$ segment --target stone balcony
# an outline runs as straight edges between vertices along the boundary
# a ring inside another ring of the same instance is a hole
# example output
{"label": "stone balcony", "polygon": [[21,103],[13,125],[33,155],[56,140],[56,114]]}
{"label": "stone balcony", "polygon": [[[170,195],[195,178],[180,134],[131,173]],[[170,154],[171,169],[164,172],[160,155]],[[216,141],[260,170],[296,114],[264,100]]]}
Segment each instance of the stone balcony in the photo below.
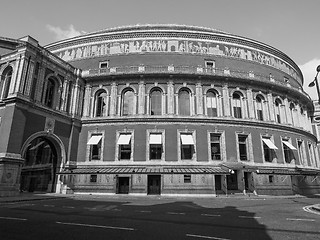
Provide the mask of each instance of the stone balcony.
{"label": "stone balcony", "polygon": [[179,75],[183,74],[190,75],[195,75],[198,77],[211,77],[209,76],[222,77],[253,81],[258,82],[261,84],[269,84],[278,87],[282,88],[286,91],[300,95],[300,94],[309,99],[311,98],[300,88],[295,88],[291,86],[289,82],[285,82],[284,79],[277,79],[270,75],[264,75],[258,74],[252,71],[240,71],[236,69],[228,68],[221,69],[217,68],[206,68],[202,66],[176,66],[172,65],[164,66],[155,66],[141,65],[139,66],[122,66],[106,68],[92,69],[82,71],[82,78],[95,78],[105,76],[118,76],[127,74],[129,75],[158,74]]}

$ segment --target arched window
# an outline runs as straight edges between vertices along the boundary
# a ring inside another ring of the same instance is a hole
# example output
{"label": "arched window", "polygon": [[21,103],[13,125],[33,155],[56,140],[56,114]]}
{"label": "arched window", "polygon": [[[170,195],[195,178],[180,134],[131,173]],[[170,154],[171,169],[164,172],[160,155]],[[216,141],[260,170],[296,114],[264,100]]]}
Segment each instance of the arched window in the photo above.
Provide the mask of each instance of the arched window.
{"label": "arched window", "polygon": [[45,92],[44,105],[50,108],[54,108],[54,99],[56,84],[54,80],[55,79],[49,78],[47,81],[46,90]]}
{"label": "arched window", "polygon": [[276,99],[275,102],[275,112],[276,122],[281,123],[281,117],[280,115],[281,111],[281,107],[282,103],[280,99]]}
{"label": "arched window", "polygon": [[102,90],[103,91],[99,91],[96,95],[95,106],[95,116],[97,117],[106,116],[106,109],[107,99],[107,95],[106,91]]}
{"label": "arched window", "polygon": [[133,114],[135,113],[134,108],[135,110],[135,99],[134,92],[130,89],[124,92],[122,96],[122,116],[134,115]]}
{"label": "arched window", "polygon": [[42,137],[38,137],[29,143],[24,156],[25,160],[24,164],[21,170],[21,185],[20,183],[21,190],[30,192],[37,191],[43,191],[45,192],[54,190],[54,184],[56,175],[57,163],[57,151],[52,142],[47,139]]}
{"label": "arched window", "polygon": [[262,122],[263,118],[263,103],[264,99],[261,95],[257,95],[256,98],[256,112],[258,120],[261,120]]}
{"label": "arched window", "polygon": [[184,89],[181,89],[178,96],[179,113],[177,114],[184,116],[190,116],[190,94],[188,90]]}
{"label": "arched window", "polygon": [[8,97],[10,85],[11,84],[12,72],[13,72],[12,67],[7,67],[3,72],[0,81],[0,99],[4,99]]}
{"label": "arched window", "polygon": [[293,126],[295,122],[295,116],[296,118],[295,111],[295,104],[294,103],[290,103],[289,109],[290,107],[290,113]]}
{"label": "arched window", "polygon": [[237,118],[242,118],[242,114],[241,101],[241,95],[239,93],[235,92],[232,97],[233,99],[233,109],[234,117]]}
{"label": "arched window", "polygon": [[153,115],[161,115],[162,113],[162,91],[160,89],[156,88],[157,89],[152,90],[150,94],[150,114]]}
{"label": "arched window", "polygon": [[208,91],[206,95],[206,99],[207,115],[210,117],[216,117],[217,115],[217,94],[215,92],[211,91]]}

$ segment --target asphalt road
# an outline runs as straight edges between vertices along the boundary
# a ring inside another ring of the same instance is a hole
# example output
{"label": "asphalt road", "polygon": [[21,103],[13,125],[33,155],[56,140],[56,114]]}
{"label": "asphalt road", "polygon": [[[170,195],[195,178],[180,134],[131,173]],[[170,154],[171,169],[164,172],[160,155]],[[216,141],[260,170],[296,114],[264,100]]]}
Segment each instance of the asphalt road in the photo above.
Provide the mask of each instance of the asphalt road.
{"label": "asphalt road", "polygon": [[70,240],[95,239],[138,239],[214,239],[218,240],[233,239],[247,240],[252,239],[291,239],[320,239],[320,213],[316,214],[305,211],[303,207],[320,203],[320,198],[293,198],[289,199],[239,198],[159,198],[154,196],[142,197],[116,196],[79,196],[72,198],[63,198],[54,200],[30,201],[4,204],[0,205],[0,240],[41,239],[66,239]]}

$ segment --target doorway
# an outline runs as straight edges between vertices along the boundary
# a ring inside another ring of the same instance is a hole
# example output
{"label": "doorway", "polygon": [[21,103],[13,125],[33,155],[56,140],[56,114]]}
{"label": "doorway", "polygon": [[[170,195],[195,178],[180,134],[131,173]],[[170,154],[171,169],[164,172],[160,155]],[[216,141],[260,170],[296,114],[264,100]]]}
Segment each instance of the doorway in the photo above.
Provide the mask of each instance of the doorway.
{"label": "doorway", "polygon": [[235,169],[233,174],[227,175],[227,190],[238,190],[238,182],[237,177],[238,175],[236,170]]}
{"label": "doorway", "polygon": [[215,190],[217,191],[218,190],[222,190],[221,181],[221,175],[215,175]]}
{"label": "doorway", "polygon": [[118,177],[118,189],[117,193],[122,194],[128,194],[129,192],[129,177]]}
{"label": "doorway", "polygon": [[154,195],[160,195],[161,193],[161,175],[148,175],[148,190],[147,194]]}
{"label": "doorway", "polygon": [[249,190],[249,179],[251,174],[247,172],[244,172],[244,176],[245,190]]}

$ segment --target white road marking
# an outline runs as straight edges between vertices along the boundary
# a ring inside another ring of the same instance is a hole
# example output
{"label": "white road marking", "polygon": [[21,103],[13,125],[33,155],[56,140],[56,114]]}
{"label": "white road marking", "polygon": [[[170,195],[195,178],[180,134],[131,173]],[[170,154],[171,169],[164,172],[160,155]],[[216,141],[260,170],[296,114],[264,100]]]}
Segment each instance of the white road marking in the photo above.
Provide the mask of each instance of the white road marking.
{"label": "white road marking", "polygon": [[9,217],[0,217],[0,219],[14,220],[25,221],[28,219],[19,218]]}
{"label": "white road marking", "polygon": [[215,217],[219,217],[222,215],[208,214],[201,214],[202,216]]}
{"label": "white road marking", "polygon": [[68,208],[72,209],[76,207],[70,206],[63,206],[63,208]]}
{"label": "white road marking", "polygon": [[145,213],[151,213],[151,211],[141,210],[143,211],[138,211],[136,212]]}
{"label": "white road marking", "polygon": [[89,227],[102,228],[111,229],[122,230],[133,231],[136,230],[132,228],[118,227],[111,226],[95,225],[88,224],[74,223],[58,222],[55,223],[60,224],[67,225],[80,226]]}
{"label": "white road marking", "polygon": [[229,240],[231,239],[222,238],[207,236],[198,235],[190,234],[186,234],[186,236],[191,237],[199,238],[208,239],[223,240]]}
{"label": "white road marking", "polygon": [[296,218],[298,219],[292,218],[288,218],[285,220],[292,221],[311,221],[312,222],[316,220],[313,219],[300,219]]}
{"label": "white road marking", "polygon": [[42,205],[45,207],[55,207],[55,205]]}
{"label": "white road marking", "polygon": [[181,213],[171,212],[167,212],[167,214],[174,215],[185,215],[185,213]]}
{"label": "white road marking", "polygon": [[254,219],[260,219],[261,217],[247,216],[237,216],[240,218]]}
{"label": "white road marking", "polygon": [[309,205],[311,206],[307,206],[303,207],[303,210],[307,212],[315,214],[320,215],[320,212],[315,210],[313,210],[311,209],[315,206],[313,205]]}

